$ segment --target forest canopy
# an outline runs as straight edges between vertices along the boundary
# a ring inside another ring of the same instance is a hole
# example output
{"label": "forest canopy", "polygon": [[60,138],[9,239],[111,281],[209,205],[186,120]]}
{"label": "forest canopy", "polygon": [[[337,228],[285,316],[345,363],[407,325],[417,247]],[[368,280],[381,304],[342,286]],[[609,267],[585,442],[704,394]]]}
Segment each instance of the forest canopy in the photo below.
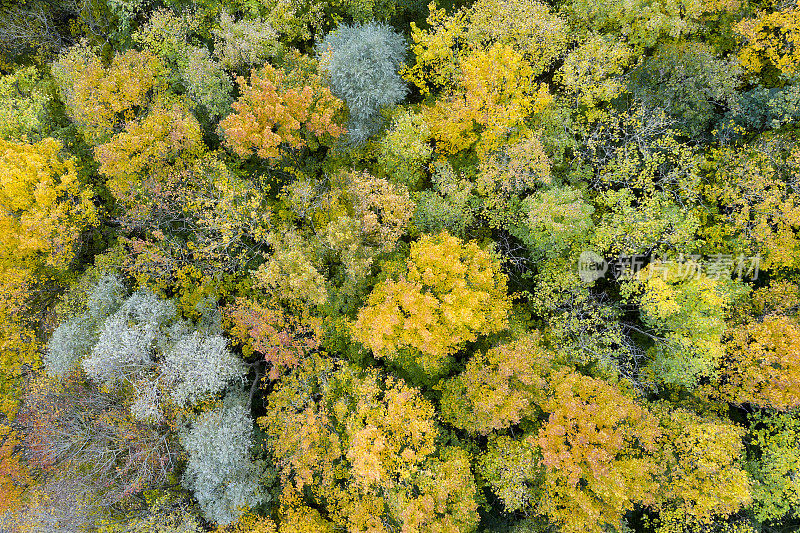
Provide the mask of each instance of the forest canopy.
{"label": "forest canopy", "polygon": [[800,6],[771,0],[441,0],[84,0],[0,0],[0,532],[197,533],[781,533],[800,530]]}

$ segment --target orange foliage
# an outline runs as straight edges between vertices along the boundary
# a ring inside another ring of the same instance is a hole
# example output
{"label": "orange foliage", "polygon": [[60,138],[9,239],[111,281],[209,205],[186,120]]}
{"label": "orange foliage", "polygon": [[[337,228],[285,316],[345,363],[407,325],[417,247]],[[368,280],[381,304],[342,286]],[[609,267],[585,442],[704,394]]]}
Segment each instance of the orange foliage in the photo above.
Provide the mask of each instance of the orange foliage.
{"label": "orange foliage", "polygon": [[233,305],[226,308],[225,313],[232,322],[232,333],[245,344],[244,354],[255,351],[263,355],[266,360],[270,364],[269,379],[277,380],[283,368],[296,366],[312,351],[316,350],[320,344],[320,325],[308,316],[303,318],[287,314],[283,308],[273,305],[265,305],[252,301],[240,299]]}
{"label": "orange foliage", "polygon": [[543,509],[550,519],[560,524],[564,532],[603,532],[605,523],[617,528],[624,514],[638,502],[650,502],[656,487],[655,475],[658,467],[647,455],[655,451],[659,434],[658,421],[647,411],[622,394],[620,390],[602,380],[570,372],[561,372],[552,378],[554,393],[543,405],[543,409],[551,414],[537,436],[546,469]]}
{"label": "orange foliage", "polygon": [[771,407],[781,410],[794,408],[800,406],[800,325],[795,319],[783,316],[768,316],[761,322],[755,322],[736,328],[731,332],[732,338],[727,347],[726,358],[721,367],[725,380],[721,388],[724,397],[736,403],[751,403],[764,407]]}
{"label": "orange foliage", "polygon": [[294,87],[289,84],[284,73],[267,64],[259,71],[252,71],[249,82],[239,75],[237,79],[241,95],[233,105],[235,112],[219,123],[227,146],[240,157],[245,158],[254,153],[265,159],[277,158],[280,153],[279,148],[282,143],[296,149],[306,146],[314,148],[317,143],[327,137],[335,138],[346,131],[335,121],[344,104],[332,95],[329,89],[321,85],[317,79],[301,87]]}

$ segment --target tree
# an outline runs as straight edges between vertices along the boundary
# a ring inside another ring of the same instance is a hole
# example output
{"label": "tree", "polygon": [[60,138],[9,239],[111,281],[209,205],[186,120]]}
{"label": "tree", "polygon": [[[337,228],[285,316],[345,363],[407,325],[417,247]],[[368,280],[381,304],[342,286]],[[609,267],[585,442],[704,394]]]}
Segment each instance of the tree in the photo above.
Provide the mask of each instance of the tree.
{"label": "tree", "polygon": [[336,123],[342,105],[320,81],[313,78],[300,83],[291,83],[286,74],[267,64],[259,71],[252,71],[249,82],[242,77],[237,77],[240,95],[233,105],[234,112],[221,121],[219,126],[225,138],[226,146],[240,157],[246,158],[254,153],[264,159],[276,159],[280,154],[280,147],[285,144],[294,149],[308,146],[313,149],[336,138],[346,131]]}
{"label": "tree", "polygon": [[400,183],[412,189],[416,188],[421,180],[425,177],[425,168],[433,152],[432,148],[426,144],[430,134],[422,116],[417,113],[403,111],[394,118],[385,135],[379,142],[378,159],[380,167],[394,183]]}
{"label": "tree", "polygon": [[537,508],[542,497],[542,489],[544,482],[544,469],[541,452],[535,434],[526,433],[517,438],[501,435],[490,435],[487,449],[478,459],[478,470],[487,481],[493,493],[501,500],[506,511],[510,513],[517,512],[529,513]]}
{"label": "tree", "polygon": [[589,118],[602,116],[595,108],[613,100],[625,91],[625,74],[634,58],[633,50],[621,39],[616,39],[608,35],[591,35],[575,49],[568,54],[557,74],[557,79],[577,105],[586,107]]}
{"label": "tree", "polygon": [[800,511],[800,482],[798,475],[800,468],[800,422],[795,414],[785,413],[761,412],[757,411],[750,415],[749,437],[753,447],[749,456],[749,470],[753,478],[752,494],[753,498],[753,513],[759,521],[775,523],[788,516],[797,516]]}
{"label": "tree", "polygon": [[431,107],[426,107],[423,112],[432,137],[437,140],[437,150],[444,154],[453,154],[477,144],[476,150],[482,159],[487,153],[496,150],[509,139],[521,138],[527,129],[523,122],[530,114],[543,110],[552,99],[545,84],[534,84],[532,68],[522,55],[509,45],[495,43],[486,50],[478,49],[464,56],[457,85],[451,93]]}
{"label": "tree", "polygon": [[652,501],[656,487],[655,477],[659,466],[648,456],[655,451],[660,433],[657,420],[647,411],[622,394],[619,389],[599,379],[564,371],[552,376],[553,393],[541,406],[550,415],[538,433],[537,438],[545,468],[544,495],[540,508],[553,521],[560,525],[563,531],[602,531],[608,527],[617,528],[624,514],[636,503]]}
{"label": "tree", "polygon": [[537,418],[540,404],[544,399],[548,390],[547,376],[552,370],[554,355],[542,346],[542,340],[536,332],[524,337],[488,350],[485,354],[479,353],[473,356],[462,373],[442,382],[441,415],[443,420],[470,433],[485,435],[517,425],[525,418]]}
{"label": "tree", "polygon": [[128,122],[123,131],[115,135],[107,142],[94,148],[95,157],[100,165],[99,172],[108,178],[108,186],[114,196],[121,201],[127,201],[138,192],[144,177],[148,175],[162,176],[167,173],[184,169],[204,152],[201,126],[193,115],[182,102],[170,99],[166,98],[154,104],[147,115],[141,119]]}
{"label": "tree", "polygon": [[[143,423],[131,419],[128,408],[115,393],[103,390],[77,373],[72,373],[63,380],[57,381],[43,377],[31,382],[27,390],[23,410],[20,414],[20,422],[25,429],[25,441],[32,467],[50,472],[60,478],[64,478],[81,486],[83,504],[91,507],[111,505],[150,488],[162,485],[176,465],[178,451],[175,436],[168,425]],[[74,488],[65,488],[64,498],[68,498]]]}
{"label": "tree", "polygon": [[157,58],[150,53],[131,50],[116,55],[108,67],[104,66],[99,56],[83,42],[63,51],[51,68],[68,116],[83,132],[88,142],[93,145],[108,139],[125,122],[133,118],[147,107],[159,85],[159,79],[163,68]]}
{"label": "tree", "polygon": [[156,361],[156,349],[159,345],[163,347],[170,340],[163,337],[162,328],[166,329],[169,323],[175,319],[176,309],[172,302],[159,299],[153,292],[144,290],[135,293],[127,299],[117,312],[106,319],[90,354],[82,360],[82,366],[87,375],[95,382],[109,384],[119,381],[133,380],[137,374],[155,365]]}
{"label": "tree", "polygon": [[716,418],[702,418],[685,409],[672,409],[663,405],[655,408],[661,419],[662,434],[659,453],[664,455],[661,461],[664,471],[660,480],[660,489],[654,509],[659,510],[660,527],[656,530],[663,533],[685,531],[690,528],[699,530],[710,525],[714,520],[734,514],[751,502],[750,480],[745,470],[741,468],[740,461],[743,451],[742,437],[744,433],[743,428]]}
{"label": "tree", "polygon": [[45,89],[42,73],[34,66],[18,69],[14,72],[0,77],[0,139],[20,141],[24,139],[31,141],[40,140],[50,128],[46,108],[52,99]]}
{"label": "tree", "polygon": [[438,445],[440,430],[435,420],[435,410],[419,391],[392,377],[381,375],[374,371],[315,358],[300,366],[269,395],[266,415],[258,420],[268,435],[268,442],[275,455],[285,493],[298,495],[291,507],[304,509],[300,495],[305,495],[309,503],[321,506],[336,526],[350,530],[389,532],[385,524],[392,523],[411,533],[472,531],[477,524],[476,491],[467,454],[462,449]]}
{"label": "tree", "polygon": [[213,59],[206,47],[188,47],[186,54],[186,64],[182,71],[182,78],[187,87],[187,93],[197,106],[201,107],[210,119],[214,120],[228,113],[232,99],[230,95],[233,85],[231,78],[223,69],[221,64]]}
{"label": "tree", "polygon": [[406,97],[407,87],[397,72],[405,57],[407,49],[404,38],[387,25],[370,21],[366,24],[342,25],[327,35],[317,46],[317,55],[320,61],[320,69],[326,73],[333,94],[345,102],[349,110],[348,139],[354,143],[361,143],[377,131],[378,123],[378,114],[381,108],[399,103]]}
{"label": "tree", "polygon": [[701,380],[714,377],[717,365],[721,361],[724,351],[722,337],[725,327],[725,310],[731,304],[732,283],[719,279],[713,279],[691,269],[697,267],[689,262],[680,263],[653,263],[639,272],[638,279],[630,281],[624,290],[629,294],[637,288],[642,291],[639,301],[641,320],[663,338],[653,338],[654,344],[649,353],[651,359],[649,370],[657,380],[665,384],[693,389],[697,387]]}
{"label": "tree", "polygon": [[766,133],[742,149],[727,147],[709,151],[709,174],[713,184],[704,190],[709,201],[717,203],[720,209],[707,233],[714,238],[720,253],[752,255],[761,254],[760,270],[782,270],[796,268],[800,242],[796,235],[796,228],[800,226],[800,201],[792,188],[793,173],[800,163],[800,156],[793,135],[775,135]]}
{"label": "tree", "polygon": [[278,41],[278,33],[269,22],[260,18],[235,20],[226,10],[220,14],[219,27],[213,30],[214,38],[214,52],[224,68],[229,69],[237,69],[248,66],[261,65],[269,58],[275,55],[283,47]]}
{"label": "tree", "polygon": [[92,202],[92,191],[81,183],[78,177],[75,159],[61,157],[62,144],[54,139],[48,138],[36,143],[0,141],[0,203],[4,208],[0,218],[0,250],[5,268],[34,268],[37,263],[59,269],[64,268],[72,261],[82,231],[97,223],[98,210]]}
{"label": "tree", "polygon": [[386,358],[409,374],[419,383],[447,374],[452,361],[452,355],[467,342],[476,340],[478,336],[499,332],[506,328],[510,304],[506,292],[506,275],[500,272],[500,262],[490,253],[480,249],[475,242],[464,243],[459,239],[443,232],[437,235],[425,235],[412,245],[406,273],[398,281],[388,280],[376,285],[369,297],[366,306],[359,311],[353,330],[354,337],[371,350],[376,357]]}
{"label": "tree", "polygon": [[211,521],[223,525],[233,522],[247,510],[263,503],[267,497],[259,486],[263,465],[251,460],[253,422],[243,403],[229,396],[225,404],[202,414],[192,425],[181,441],[188,454],[188,460],[183,480],[184,484],[192,490],[206,518]]}
{"label": "tree", "polygon": [[82,243],[83,232],[98,224],[98,211],[94,204],[92,191],[79,180],[75,160],[60,156],[62,144],[54,139],[48,138],[34,144],[0,140],[0,203],[3,207],[0,217],[0,304],[0,392],[0,407],[4,413],[13,414],[21,396],[20,388],[25,373],[39,360],[39,339],[36,334],[37,322],[43,319],[43,312],[68,276],[68,272]]}
{"label": "tree", "polygon": [[756,17],[741,20],[734,28],[744,41],[744,45],[739,52],[739,60],[748,71],[756,74],[761,73],[770,84],[781,86],[796,73],[798,65],[798,53],[797,46],[800,35],[797,28],[800,15],[800,10],[794,7],[787,8],[770,12],[764,11],[759,12]]}
{"label": "tree", "polygon": [[253,351],[261,354],[270,366],[268,377],[273,380],[278,379],[284,370],[301,364],[303,360],[320,347],[321,328],[318,321],[309,316],[299,317],[289,313],[282,307],[272,302],[259,303],[255,301],[241,299],[225,309],[225,313],[232,323],[232,332],[243,344],[243,352],[247,358]]}
{"label": "tree", "polygon": [[211,335],[194,331],[178,338],[174,345],[164,354],[164,378],[170,385],[170,396],[177,405],[197,404],[207,397],[223,391],[230,381],[241,377],[246,371],[240,359],[228,349],[226,339],[219,335]]}
{"label": "tree", "polygon": [[740,71],[738,64],[718,58],[710,46],[689,42],[664,46],[658,53],[632,72],[629,90],[645,107],[662,107],[669,116],[674,117],[679,127],[693,137],[703,135],[713,120],[718,108],[735,108]]}
{"label": "tree", "polygon": [[800,326],[794,317],[772,315],[764,317],[763,321],[754,321],[732,329],[729,341],[726,345],[726,356],[719,362],[722,381],[721,392],[723,397],[737,404],[751,403],[759,406],[783,410],[800,407],[800,375],[798,335],[800,331]]}
{"label": "tree", "polygon": [[416,57],[416,63],[404,69],[403,77],[418,86],[423,94],[428,95],[438,90],[451,88],[457,82],[462,58],[477,50],[484,50],[494,43],[509,47],[521,54],[531,70],[531,76],[537,76],[547,70],[567,47],[570,39],[566,21],[557,15],[551,13],[547,4],[533,0],[514,0],[510,2],[500,2],[496,0],[479,0],[467,8],[463,8],[450,16],[442,9],[437,10],[435,3],[430,3],[427,23],[430,29],[422,30],[412,23],[412,50]]}
{"label": "tree", "polygon": [[585,199],[585,193],[569,186],[551,188],[536,192],[523,200],[519,213],[519,222],[512,227],[512,233],[520,238],[531,251],[534,257],[539,257],[544,255],[557,256],[570,251],[576,251],[586,245],[594,228],[592,217],[595,207]]}

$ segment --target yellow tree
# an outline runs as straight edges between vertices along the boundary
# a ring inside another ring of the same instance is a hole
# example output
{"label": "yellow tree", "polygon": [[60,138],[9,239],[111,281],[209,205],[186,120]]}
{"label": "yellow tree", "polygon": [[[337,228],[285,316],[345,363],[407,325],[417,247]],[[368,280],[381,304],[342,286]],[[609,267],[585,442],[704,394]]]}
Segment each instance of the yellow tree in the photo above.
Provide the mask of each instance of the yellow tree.
{"label": "yellow tree", "polygon": [[437,148],[441,153],[452,154],[467,149],[477,143],[478,154],[483,157],[489,152],[496,150],[509,139],[520,138],[527,130],[524,121],[528,116],[545,108],[552,99],[546,86],[534,84],[532,68],[522,55],[509,45],[495,43],[486,50],[477,49],[463,58],[457,85],[452,92],[434,105],[425,109],[424,114],[431,136],[437,140]]}
{"label": "yellow tree", "polygon": [[441,412],[443,420],[470,433],[486,435],[520,423],[524,418],[537,417],[539,404],[544,399],[548,391],[547,377],[553,366],[554,354],[542,346],[540,334],[534,333],[473,356],[462,373],[443,382],[442,387]]}
{"label": "yellow tree", "polygon": [[742,439],[744,432],[743,428],[717,418],[703,418],[685,409],[673,409],[664,404],[654,406],[661,420],[662,435],[657,456],[664,470],[660,478],[660,487],[656,501],[652,507],[659,512],[657,532],[662,533],[679,533],[691,528],[700,529],[711,524],[714,519],[733,514],[750,502],[750,481],[746,472],[738,464],[744,450]]}
{"label": "yellow tree", "polygon": [[496,43],[512,48],[522,55],[530,67],[532,76],[537,76],[543,72],[567,49],[570,39],[567,21],[551,12],[547,4],[536,0],[479,0],[449,16],[443,9],[436,9],[435,3],[429,4],[428,29],[422,30],[412,22],[412,50],[416,57],[416,62],[402,71],[406,80],[418,86],[423,94],[427,95],[437,90],[451,88],[457,83],[462,60],[473,51],[487,48]]}
{"label": "yellow tree", "polygon": [[507,276],[500,271],[500,262],[493,254],[480,248],[475,242],[465,243],[443,231],[436,235],[426,235],[412,245],[405,275],[398,280],[387,280],[378,284],[368,298],[367,305],[359,311],[357,319],[352,329],[354,337],[371,350],[376,357],[387,359],[407,372],[416,381],[427,381],[447,373],[454,354],[466,343],[477,339],[479,335],[496,333],[506,328],[510,305],[506,285]]}
{"label": "yellow tree", "polygon": [[283,486],[285,519],[291,522],[304,516],[303,523],[314,515],[307,504],[321,506],[337,529],[389,533],[392,522],[408,533],[453,533],[473,531],[478,521],[475,484],[470,470],[469,457],[463,450],[442,445],[434,407],[418,390],[395,378],[383,376],[374,370],[363,371],[351,365],[342,365],[316,358],[309,360],[284,379],[268,399],[267,414],[257,421],[264,429],[275,457]]}
{"label": "yellow tree", "polygon": [[739,54],[739,58],[744,67],[750,72],[765,74],[773,84],[783,85],[786,81],[774,79],[776,74],[789,78],[796,74],[800,65],[800,10],[796,7],[788,7],[782,10],[770,12],[761,12],[754,18],[741,20],[734,28],[744,42]]}
{"label": "yellow tree", "polygon": [[74,161],[60,157],[62,145],[57,141],[49,138],[34,144],[0,141],[0,251],[0,357],[2,396],[2,410],[7,413],[13,412],[20,396],[17,390],[24,367],[33,363],[38,356],[35,329],[35,321],[42,317],[41,310],[56,293],[73,259],[83,231],[97,223],[97,210],[92,201],[93,193],[79,182]]}
{"label": "yellow tree", "polygon": [[191,161],[200,156],[205,149],[202,138],[202,130],[198,121],[181,101],[164,98],[152,106],[148,115],[139,120],[132,120],[126,124],[125,130],[115,135],[107,142],[95,148],[95,157],[100,164],[99,172],[109,178],[108,187],[116,198],[131,206],[136,206],[139,202],[136,197],[137,187],[148,176],[163,176],[172,171],[188,168]]}
{"label": "yellow tree", "polygon": [[720,366],[722,380],[721,391],[723,397],[737,404],[751,403],[763,407],[770,407],[781,410],[792,409],[800,406],[800,325],[795,317],[779,316],[774,315],[765,317],[762,321],[755,321],[733,328],[730,333],[731,338],[726,347],[726,355]]}
{"label": "yellow tree", "polygon": [[131,50],[116,54],[107,68],[100,57],[83,42],[64,51],[51,68],[69,118],[78,125],[89,143],[94,144],[104,141],[123,123],[133,118],[147,107],[155,94],[161,90],[160,79],[164,69],[157,57],[150,53]]}

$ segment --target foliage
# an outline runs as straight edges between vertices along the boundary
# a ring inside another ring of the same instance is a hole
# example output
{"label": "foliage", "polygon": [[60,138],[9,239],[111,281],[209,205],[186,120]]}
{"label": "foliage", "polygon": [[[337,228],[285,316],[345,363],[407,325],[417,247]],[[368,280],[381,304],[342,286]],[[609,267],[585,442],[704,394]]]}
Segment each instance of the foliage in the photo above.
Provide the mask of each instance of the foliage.
{"label": "foliage", "polygon": [[32,141],[39,140],[50,126],[47,122],[47,106],[51,101],[51,97],[48,93],[42,79],[42,73],[34,66],[19,69],[12,73],[0,77],[0,139],[19,141],[25,139]]}
{"label": "foliage", "polygon": [[476,492],[467,456],[462,450],[437,445],[439,430],[434,418],[434,408],[417,390],[394,378],[381,376],[376,371],[361,371],[347,364],[338,368],[334,363],[316,359],[298,369],[270,395],[267,415],[258,420],[269,436],[268,441],[274,450],[284,490],[307,494],[311,501],[324,505],[328,515],[337,525],[353,530],[388,531],[380,524],[392,521],[408,532],[469,531],[477,524]]}
{"label": "foliage", "polygon": [[98,212],[92,201],[92,191],[83,185],[78,178],[75,159],[61,157],[62,144],[54,139],[48,138],[33,144],[24,142],[0,141],[0,177],[2,184],[0,199],[4,208],[0,218],[0,232],[3,236],[0,246],[4,270],[18,268],[34,268],[37,263],[56,268],[66,268],[71,261],[83,230],[97,223]]}
{"label": "foliage", "polygon": [[529,68],[531,76],[537,76],[543,72],[565,51],[570,40],[566,21],[551,12],[546,4],[533,0],[514,0],[510,2],[502,2],[495,0],[479,0],[467,8],[463,8],[448,17],[443,9],[436,9],[435,3],[429,4],[428,29],[421,29],[412,22],[412,50],[416,57],[416,63],[405,69],[403,75],[406,80],[417,85],[422,93],[427,95],[438,89],[448,89],[457,82],[461,63],[464,57],[474,52],[487,49],[492,43],[502,45],[501,49],[512,49],[521,54]]}
{"label": "foliage", "polygon": [[765,412],[756,412],[751,415],[750,438],[755,449],[750,464],[754,483],[752,489],[754,503],[753,508],[756,518],[763,522],[776,522],[788,514],[797,515],[800,504],[800,485],[796,474],[800,469],[800,455],[798,445],[800,437],[800,424],[796,415]]}
{"label": "foliage", "polygon": [[689,275],[687,269],[693,268],[690,261],[685,263],[653,263],[639,273],[639,280],[632,280],[626,291],[635,291],[637,286],[641,288],[640,310],[642,322],[664,337],[652,339],[656,342],[649,354],[651,358],[649,369],[657,380],[664,383],[694,389],[701,379],[712,377],[716,371],[716,365],[722,358],[724,351],[721,337],[725,327],[725,310],[730,303],[729,287],[721,280],[710,278],[701,273]]}
{"label": "foliage", "polygon": [[90,144],[104,141],[126,122],[130,120],[147,107],[158,88],[162,66],[155,56],[147,52],[128,51],[116,54],[108,67],[104,66],[101,58],[84,43],[80,43],[61,53],[58,59],[52,66],[52,72],[68,116],[79,127]]}
{"label": "foliage", "polygon": [[182,170],[194,158],[200,156],[204,149],[201,127],[194,115],[181,102],[158,101],[145,118],[128,122],[123,131],[115,135],[107,142],[95,147],[95,157],[100,165],[99,172],[109,179],[107,186],[115,197],[122,200],[137,188],[143,176]]}
{"label": "foliage", "polygon": [[796,71],[798,7],[781,0],[475,0],[425,4],[417,0],[0,0],[0,401],[0,531],[363,533],[547,532],[748,533],[797,530],[800,519],[798,459],[800,264],[800,82]]}
{"label": "foliage", "polygon": [[512,230],[537,257],[546,254],[558,255],[572,247],[577,248],[588,240],[588,236],[595,227],[591,217],[594,212],[594,207],[584,199],[584,193],[570,186],[552,188],[537,192],[523,200],[520,210],[520,225]]}
{"label": "foliage", "polygon": [[617,528],[625,512],[632,508],[635,503],[652,501],[656,485],[654,477],[659,468],[648,455],[656,450],[659,433],[657,420],[644,409],[622,394],[620,390],[604,381],[574,373],[563,372],[553,377],[553,394],[542,405],[549,417],[537,436],[545,469],[543,511],[552,520],[561,525],[563,531],[602,531],[607,527]]}
{"label": "foliage", "polygon": [[[454,93],[435,105],[425,109],[424,115],[432,137],[437,140],[437,150],[444,154],[453,154],[470,147],[477,142],[477,149],[479,156],[495,150],[509,138],[513,139],[520,136],[525,130],[523,122],[530,114],[542,110],[552,99],[545,84],[537,85],[533,82],[533,71],[522,55],[508,45],[494,44],[487,51],[477,50],[467,55],[462,62],[458,86]],[[481,130],[475,132],[476,124]]]}
{"label": "foliage", "polygon": [[79,180],[75,159],[61,157],[62,144],[50,137],[34,144],[0,140],[0,203],[3,207],[0,217],[0,272],[2,279],[0,286],[0,372],[0,409],[12,417],[20,398],[22,379],[25,373],[38,362],[40,341],[37,337],[37,323],[43,319],[41,310],[54,296],[67,278],[82,243],[84,233],[98,223],[98,210],[93,202],[93,192]]}
{"label": "foliage", "polygon": [[[733,242],[731,246],[723,247],[722,252],[750,255],[761,255],[760,268],[766,270],[778,270],[794,267],[797,258],[796,251],[799,245],[793,229],[799,225],[798,216],[797,197],[793,190],[789,177],[800,161],[792,137],[768,136],[742,150],[734,150],[731,146],[712,151],[709,158],[710,172],[714,185],[706,189],[709,201],[718,202],[721,208],[709,233],[717,240]],[[783,161],[781,165],[774,164],[778,160]]]}
{"label": "foliage", "polygon": [[403,112],[394,118],[384,137],[380,140],[378,158],[380,167],[393,182],[404,184],[410,188],[415,188],[425,176],[425,164],[429,161],[433,151],[426,143],[430,134],[421,115],[409,112]]}
{"label": "foliage", "polygon": [[661,490],[656,507],[660,512],[659,532],[684,531],[688,525],[695,528],[710,525],[715,517],[723,517],[733,514],[750,502],[750,479],[739,463],[743,451],[742,438],[744,431],[741,427],[719,420],[701,418],[688,410],[676,409],[662,414],[661,419],[664,458],[662,464],[665,468],[661,482]]}
{"label": "foliage", "polygon": [[235,400],[203,414],[192,424],[191,429],[182,437],[182,443],[188,454],[188,460],[184,477],[184,484],[192,490],[206,518],[213,522],[224,525],[231,523],[245,511],[262,503],[266,497],[259,486],[261,466],[249,458],[252,444],[253,421],[243,405]]}
{"label": "foliage", "polygon": [[370,295],[366,305],[359,313],[353,328],[354,337],[371,350],[376,357],[387,358],[420,381],[440,376],[447,372],[451,364],[452,355],[467,342],[476,340],[478,336],[505,330],[510,305],[506,293],[506,276],[499,272],[499,263],[490,253],[480,249],[475,242],[464,243],[459,239],[444,232],[437,235],[426,235],[412,245],[406,272],[398,281],[388,280],[378,284]]}
{"label": "foliage", "polygon": [[738,64],[716,58],[710,46],[703,46],[698,43],[664,46],[658,54],[632,73],[631,88],[633,95],[647,107],[662,107],[668,115],[675,117],[680,127],[693,136],[701,135],[709,126],[717,109],[725,107],[730,108],[736,104],[736,89],[740,82],[738,78],[739,71]]}
{"label": "foliage", "polygon": [[212,120],[227,114],[232,100],[230,96],[233,86],[232,81],[227,73],[222,69],[222,65],[213,60],[206,47],[190,47],[187,52],[186,65],[182,73],[182,78],[187,87],[188,95],[195,103],[203,108],[205,112]]}
{"label": "foliage", "polygon": [[240,360],[228,350],[226,338],[218,335],[207,335],[195,331],[177,339],[174,345],[164,355],[164,373],[167,381],[172,383],[171,397],[178,405],[195,404],[208,395],[222,391],[231,380],[240,376],[245,372]]}
{"label": "foliage", "polygon": [[479,470],[490,486],[494,494],[501,500],[506,511],[511,512],[519,511],[526,512],[536,508],[541,496],[541,490],[544,480],[544,468],[540,449],[533,434],[524,434],[516,439],[503,435],[491,437],[486,451],[479,459]]}
{"label": "foliage", "polygon": [[237,78],[240,95],[233,105],[235,111],[218,124],[225,137],[226,145],[240,157],[245,158],[254,153],[263,159],[278,158],[280,146],[285,144],[295,149],[307,146],[312,150],[345,132],[335,121],[342,103],[332,95],[329,89],[321,85],[319,80],[309,80],[307,84],[295,85],[287,81],[286,74],[266,64],[260,71],[252,71],[249,82],[241,76]]}
{"label": "foliage", "polygon": [[248,66],[262,65],[267,59],[275,55],[281,47],[278,41],[278,34],[268,22],[261,19],[243,19],[235,21],[233,17],[227,12],[220,13],[219,28],[214,30],[214,52],[220,61],[222,66],[227,69],[236,69]]}
{"label": "foliage", "polygon": [[557,74],[559,82],[578,105],[591,109],[616,98],[625,90],[625,73],[633,58],[633,51],[624,41],[615,39],[608,35],[592,35],[567,55],[563,65]]}
{"label": "foliage", "polygon": [[535,334],[492,348],[484,354],[477,354],[470,359],[462,373],[442,382],[441,414],[444,421],[469,432],[485,435],[519,424],[524,418],[537,418],[538,406],[544,399],[548,389],[547,378],[553,364],[554,356],[543,347],[539,335]]}
{"label": "foliage", "polygon": [[[98,498],[107,506],[143,490],[163,484],[176,465],[177,458],[175,437],[168,426],[144,424],[130,419],[127,407],[113,394],[102,390],[75,373],[60,382],[41,377],[29,385],[20,419],[26,430],[26,446],[32,458],[32,466],[41,469],[49,468],[60,477],[64,476],[88,490],[86,505],[96,505]],[[73,489],[66,489],[62,496],[68,497],[67,491]]]}
{"label": "foliage", "polygon": [[800,11],[794,7],[787,8],[770,12],[760,11],[756,17],[742,20],[735,26],[736,32],[742,36],[744,44],[739,53],[739,58],[742,64],[750,73],[761,73],[766,69],[774,72],[763,72],[767,79],[776,85],[783,85],[781,78],[790,78],[796,73],[797,65],[797,43],[800,36],[797,29],[798,18]]}
{"label": "foliage", "polygon": [[233,324],[232,331],[243,344],[243,353],[256,352],[262,355],[270,366],[268,377],[277,380],[282,370],[299,365],[309,354],[319,348],[321,332],[319,324],[310,317],[299,317],[289,314],[281,307],[269,302],[265,304],[247,300],[240,300],[225,310]]}
{"label": "foliage", "polygon": [[800,375],[797,353],[798,325],[794,317],[769,315],[760,321],[755,321],[738,327],[730,332],[730,339],[726,346],[726,356],[720,365],[724,381],[720,391],[724,397],[737,404],[749,403],[782,410],[800,407],[799,383]]}
{"label": "foliage", "polygon": [[385,24],[370,22],[366,24],[342,25],[328,35],[317,45],[317,55],[320,61],[319,68],[326,73],[333,94],[345,102],[349,111],[348,138],[352,143],[360,143],[377,131],[377,119],[380,108],[400,103],[406,96],[407,88],[397,72],[406,55],[406,45],[403,37]]}

